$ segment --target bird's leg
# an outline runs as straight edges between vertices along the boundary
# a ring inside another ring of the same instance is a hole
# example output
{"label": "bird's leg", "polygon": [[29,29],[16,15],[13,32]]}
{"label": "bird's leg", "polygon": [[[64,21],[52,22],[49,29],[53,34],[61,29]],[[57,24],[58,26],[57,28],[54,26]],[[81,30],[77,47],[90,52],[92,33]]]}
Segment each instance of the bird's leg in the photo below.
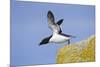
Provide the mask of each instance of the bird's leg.
{"label": "bird's leg", "polygon": [[70,40],[68,40],[68,46],[70,44]]}

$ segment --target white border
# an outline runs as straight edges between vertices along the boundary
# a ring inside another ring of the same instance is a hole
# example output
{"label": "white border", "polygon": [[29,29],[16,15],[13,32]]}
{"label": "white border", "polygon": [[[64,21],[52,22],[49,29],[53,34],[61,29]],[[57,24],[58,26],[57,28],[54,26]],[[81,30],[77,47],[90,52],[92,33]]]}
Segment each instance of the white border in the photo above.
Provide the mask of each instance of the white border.
{"label": "white border", "polygon": [[10,4],[9,0],[0,0],[0,67],[8,67],[10,62],[10,58],[9,60],[10,54]]}
{"label": "white border", "polygon": [[36,2],[34,1],[39,2],[43,2],[56,3],[65,3],[72,4],[76,4],[89,5],[95,5],[95,0],[15,0],[18,1],[27,1]]}
{"label": "white border", "polygon": [[[9,0],[0,0],[0,67],[10,67],[8,65],[10,62],[9,56],[10,58],[9,54],[10,56],[10,51],[9,47],[10,49],[10,43],[9,45],[10,41],[10,33],[9,35],[10,31],[10,16],[9,12],[10,14],[9,10],[10,12],[9,6],[10,8],[10,4]],[[81,67],[79,66],[84,67],[99,67],[100,61],[100,29],[99,31],[100,27],[100,6],[99,8],[100,4],[100,0],[97,0],[96,5],[96,23],[97,21],[96,26],[96,62],[88,63],[78,63],[64,64],[60,64],[48,65],[44,65],[34,66],[35,67],[52,67],[50,66],[55,67],[57,67],[55,66],[60,67]],[[57,1],[59,0],[55,0],[53,1]],[[72,0],[75,1],[77,0]],[[33,67],[33,66],[29,66],[32,67]],[[62,1],[64,0],[60,0]]]}

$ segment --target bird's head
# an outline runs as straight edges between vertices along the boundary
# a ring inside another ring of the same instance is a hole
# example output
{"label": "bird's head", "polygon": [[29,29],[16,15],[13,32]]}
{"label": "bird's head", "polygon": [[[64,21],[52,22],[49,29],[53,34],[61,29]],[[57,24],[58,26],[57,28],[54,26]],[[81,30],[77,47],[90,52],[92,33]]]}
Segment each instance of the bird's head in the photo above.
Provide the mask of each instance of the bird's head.
{"label": "bird's head", "polygon": [[40,42],[39,46],[45,44],[47,44],[49,41],[47,39],[44,39]]}
{"label": "bird's head", "polygon": [[52,36],[50,36],[45,38],[40,42],[39,46],[45,44],[49,43],[49,41]]}

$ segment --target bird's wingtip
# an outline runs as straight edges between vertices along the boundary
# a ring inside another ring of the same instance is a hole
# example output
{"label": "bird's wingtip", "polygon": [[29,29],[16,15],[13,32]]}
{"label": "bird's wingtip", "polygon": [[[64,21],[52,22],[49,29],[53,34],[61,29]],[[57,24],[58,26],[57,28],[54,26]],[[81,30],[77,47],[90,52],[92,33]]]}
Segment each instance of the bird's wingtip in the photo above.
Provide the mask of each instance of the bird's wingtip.
{"label": "bird's wingtip", "polygon": [[51,12],[51,10],[48,10],[48,12]]}
{"label": "bird's wingtip", "polygon": [[48,10],[48,14],[51,14],[53,12],[50,10]]}

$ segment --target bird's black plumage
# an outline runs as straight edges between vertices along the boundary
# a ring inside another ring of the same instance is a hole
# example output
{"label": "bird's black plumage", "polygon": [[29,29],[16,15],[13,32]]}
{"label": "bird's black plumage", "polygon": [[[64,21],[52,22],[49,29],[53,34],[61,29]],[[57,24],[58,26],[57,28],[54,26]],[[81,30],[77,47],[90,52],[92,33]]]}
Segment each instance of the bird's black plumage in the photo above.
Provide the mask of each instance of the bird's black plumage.
{"label": "bird's black plumage", "polygon": [[41,45],[49,43],[49,41],[52,36],[53,35],[50,36],[45,38],[41,41],[39,45]]}
{"label": "bird's black plumage", "polygon": [[[63,21],[63,19],[60,20],[56,23],[59,25],[61,25]],[[60,28],[59,34],[62,33],[62,29]]]}
{"label": "bird's black plumage", "polygon": [[56,23],[59,25],[61,25],[63,21],[63,19],[60,20]]}

